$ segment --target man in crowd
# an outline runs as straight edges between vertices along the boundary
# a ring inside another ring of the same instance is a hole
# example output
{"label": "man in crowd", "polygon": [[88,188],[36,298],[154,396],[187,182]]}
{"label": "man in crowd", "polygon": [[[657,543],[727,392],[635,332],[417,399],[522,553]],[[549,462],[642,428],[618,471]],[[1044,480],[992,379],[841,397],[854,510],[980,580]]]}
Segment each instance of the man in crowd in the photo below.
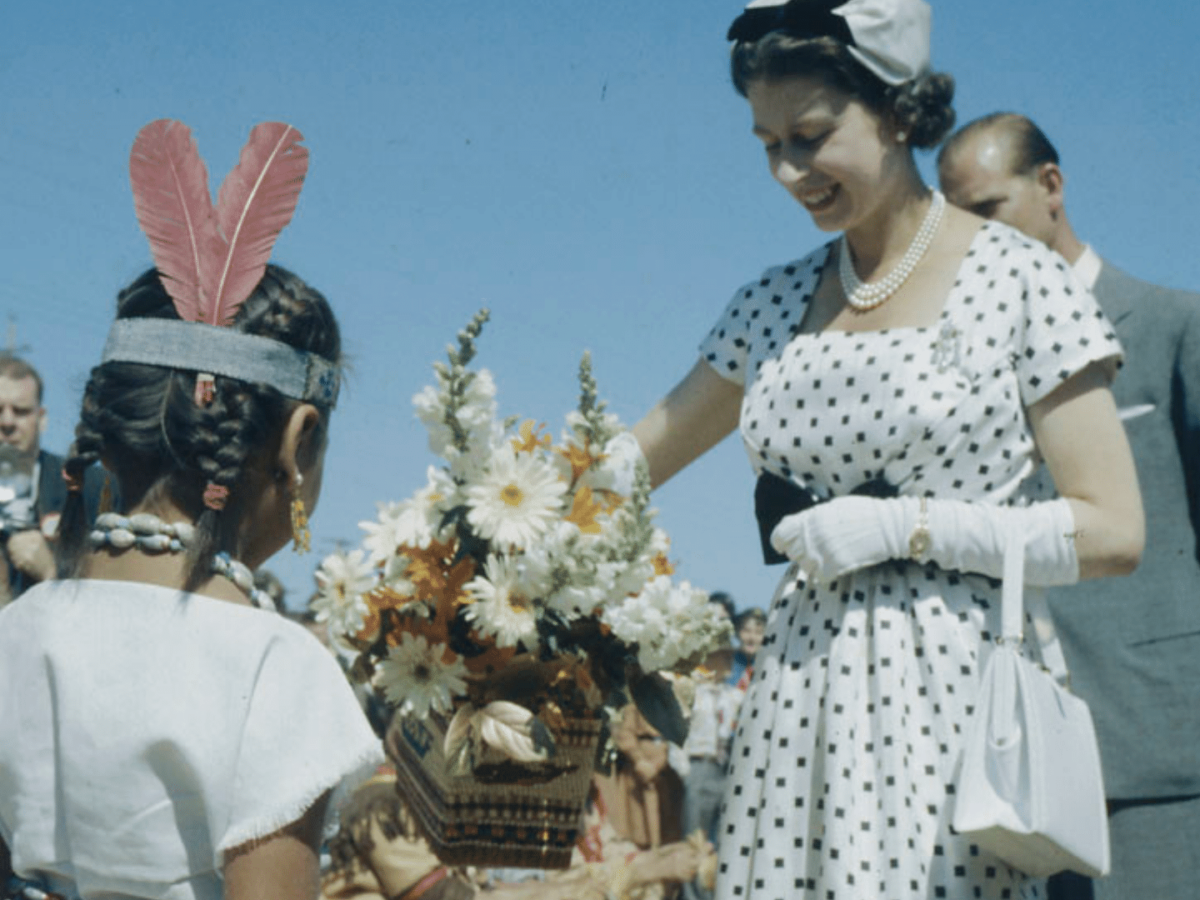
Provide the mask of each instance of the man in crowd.
{"label": "man in crowd", "polygon": [[[0,605],[14,598],[33,584],[54,577],[55,565],[50,543],[66,496],[66,488],[61,475],[63,459],[40,448],[40,437],[45,426],[46,414],[43,405],[43,382],[37,371],[25,361],[10,354],[0,354],[0,563]],[[101,478],[88,477],[86,490],[92,513],[98,498]]]}
{"label": "man in crowd", "polygon": [[1064,208],[1064,177],[1057,153],[1043,133],[1025,116],[1001,112],[969,123],[947,141],[938,158],[940,182],[949,201],[980,215],[1010,224],[1058,251],[1093,292],[1121,340],[1127,357],[1112,389],[1136,460],[1147,520],[1147,539],[1141,567],[1131,577],[1102,579],[1050,592],[1049,601],[1076,692],[1089,702],[1097,727],[1109,804],[1113,874],[1095,882],[1070,873],[1051,878],[1050,900],[1193,897],[1200,869],[1193,849],[1200,819],[1200,536],[1200,296],[1139,282],[1101,258],[1075,235]]}

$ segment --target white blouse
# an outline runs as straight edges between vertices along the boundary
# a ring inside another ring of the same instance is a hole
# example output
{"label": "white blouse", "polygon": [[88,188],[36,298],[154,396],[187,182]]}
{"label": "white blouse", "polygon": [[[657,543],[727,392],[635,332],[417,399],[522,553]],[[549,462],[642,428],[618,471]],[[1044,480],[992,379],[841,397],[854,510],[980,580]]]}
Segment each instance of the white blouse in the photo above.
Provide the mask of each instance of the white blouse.
{"label": "white blouse", "polygon": [[0,834],[9,846],[17,875],[43,878],[61,892],[81,898],[121,897],[219,900],[224,852],[295,822],[323,793],[337,788],[331,807],[382,761],[381,749],[335,659],[308,631],[274,613],[143,583],[84,580],[42,583],[0,611]]}

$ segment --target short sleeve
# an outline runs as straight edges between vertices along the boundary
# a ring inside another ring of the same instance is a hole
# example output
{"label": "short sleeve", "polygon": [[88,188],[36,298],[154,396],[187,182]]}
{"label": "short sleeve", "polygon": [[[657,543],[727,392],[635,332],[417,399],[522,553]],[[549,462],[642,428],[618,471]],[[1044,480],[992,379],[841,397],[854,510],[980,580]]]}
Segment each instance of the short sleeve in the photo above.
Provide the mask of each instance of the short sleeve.
{"label": "short sleeve", "polygon": [[331,821],[342,801],[383,762],[382,743],[373,732],[347,680],[331,654],[303,629],[290,627],[275,634],[265,650],[252,687],[231,787],[228,823],[214,841],[220,865],[224,853],[251,840],[264,837],[299,819],[325,792],[334,792],[329,808]]}
{"label": "short sleeve", "polygon": [[1043,399],[1069,379],[1094,363],[1104,364],[1110,381],[1121,364],[1122,349],[1111,324],[1102,312],[1096,300],[1062,257],[1039,244],[1024,242],[1028,257],[1021,273],[1024,287],[1023,304],[1024,317],[1022,337],[1016,351],[1016,367],[1023,404],[1028,407]]}
{"label": "short sleeve", "polygon": [[803,259],[766,270],[760,278],[743,286],[736,291],[718,320],[699,346],[700,356],[722,377],[741,385],[746,383],[748,369],[752,373],[761,357],[777,352],[799,328],[807,300],[814,288],[829,252],[828,246],[824,246]]}
{"label": "short sleeve", "polygon": [[750,321],[757,304],[757,292],[767,286],[761,281],[743,286],[732,297],[721,316],[700,345],[700,354],[720,376],[737,384],[744,384],[748,357]]}

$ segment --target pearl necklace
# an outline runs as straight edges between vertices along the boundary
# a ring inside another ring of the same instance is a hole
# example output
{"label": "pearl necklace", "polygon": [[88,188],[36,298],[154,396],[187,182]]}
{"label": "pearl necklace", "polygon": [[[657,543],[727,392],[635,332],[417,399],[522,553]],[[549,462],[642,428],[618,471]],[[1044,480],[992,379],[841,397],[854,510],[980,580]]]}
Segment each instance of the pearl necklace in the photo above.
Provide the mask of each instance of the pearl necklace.
{"label": "pearl necklace", "polygon": [[934,190],[930,205],[920,226],[899,263],[882,279],[869,283],[861,282],[854,268],[848,242],[843,233],[839,249],[839,277],[843,291],[850,306],[857,311],[868,311],[881,305],[891,297],[907,279],[928,250],[942,218],[945,207],[945,198],[941,192]]}
{"label": "pearl necklace", "polygon": [[[195,539],[195,527],[185,522],[167,523],[151,513],[137,513],[128,517],[113,513],[104,513],[97,517],[94,528],[88,537],[93,548],[110,547],[119,551],[135,546],[149,553],[174,552],[183,552]],[[232,581],[236,587],[248,595],[255,606],[270,610],[278,608],[269,594],[255,587],[253,573],[247,566],[224,552],[218,552],[213,559],[210,571]]]}

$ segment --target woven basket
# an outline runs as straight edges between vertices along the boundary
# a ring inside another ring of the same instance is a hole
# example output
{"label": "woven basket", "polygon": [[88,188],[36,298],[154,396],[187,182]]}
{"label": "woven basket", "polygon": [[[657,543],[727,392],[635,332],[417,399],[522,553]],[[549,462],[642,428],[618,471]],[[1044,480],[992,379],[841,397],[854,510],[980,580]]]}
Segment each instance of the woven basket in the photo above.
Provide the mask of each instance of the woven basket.
{"label": "woven basket", "polygon": [[388,732],[386,747],[397,772],[397,790],[412,810],[436,854],[446,865],[473,865],[483,867],[567,868],[579,833],[584,807],[588,798],[601,723],[595,719],[566,719],[564,727],[554,733],[556,753],[546,762],[519,763],[488,747],[472,773],[465,775],[450,774],[443,749],[448,719],[434,713],[422,721],[397,716]]}

